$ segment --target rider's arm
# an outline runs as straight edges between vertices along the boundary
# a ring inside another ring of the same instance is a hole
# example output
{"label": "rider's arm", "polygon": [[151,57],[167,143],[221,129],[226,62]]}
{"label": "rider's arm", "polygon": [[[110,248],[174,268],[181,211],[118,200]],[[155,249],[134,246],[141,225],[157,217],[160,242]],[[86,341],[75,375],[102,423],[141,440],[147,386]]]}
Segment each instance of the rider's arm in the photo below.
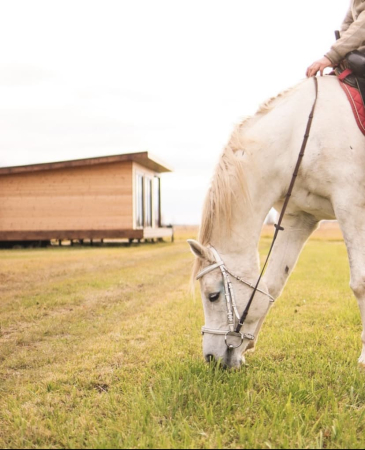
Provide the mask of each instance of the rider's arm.
{"label": "rider's arm", "polygon": [[334,43],[329,52],[325,55],[334,65],[339,63],[346,55],[348,53],[359,48],[364,44],[365,40],[365,2],[364,0],[358,8],[358,10],[360,13],[357,19],[351,23],[345,21],[349,19],[347,15],[342,29],[341,38]]}
{"label": "rider's arm", "polygon": [[340,29],[342,34],[344,32],[345,32],[353,22],[353,16],[351,7],[350,7],[342,24]]}

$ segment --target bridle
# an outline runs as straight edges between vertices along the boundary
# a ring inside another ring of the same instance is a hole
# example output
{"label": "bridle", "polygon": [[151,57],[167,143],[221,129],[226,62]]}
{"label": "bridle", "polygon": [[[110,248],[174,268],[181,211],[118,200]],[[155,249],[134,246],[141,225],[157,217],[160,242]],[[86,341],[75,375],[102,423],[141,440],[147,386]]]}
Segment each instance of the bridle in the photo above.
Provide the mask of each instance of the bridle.
{"label": "bridle", "polygon": [[[215,262],[202,270],[197,276],[197,280],[216,269],[220,269],[223,279],[224,288],[227,311],[228,326],[229,330],[214,329],[206,327],[202,327],[202,334],[225,335],[225,342],[229,350],[240,347],[243,343],[244,339],[251,340],[255,339],[254,335],[240,332],[246,319],[253,302],[256,292],[260,292],[270,298],[270,302],[276,301],[270,294],[262,290],[258,287],[267,265],[279,232],[285,230],[281,225],[291,196],[307,144],[313,119],[318,96],[318,80],[314,76],[315,88],[315,98],[308,120],[306,130],[293,174],[277,224],[275,224],[275,232],[267,257],[255,286],[235,275],[228,270],[216,249],[210,245],[209,248],[214,256]],[[252,293],[248,302],[241,316],[239,315],[236,303],[232,284],[229,275],[252,289]],[[240,343],[238,345],[231,342],[237,342],[237,337]],[[236,318],[239,321],[235,329]]]}
{"label": "bridle", "polygon": [[[238,311],[235,299],[233,287],[229,275],[252,289],[265,295],[270,298],[270,302],[274,302],[276,300],[268,293],[267,293],[236,275],[230,272],[225,265],[218,252],[214,247],[210,246],[208,247],[213,254],[216,262],[203,269],[197,276],[197,280],[202,279],[200,278],[218,268],[220,269],[223,279],[225,296],[227,311],[227,315],[229,330],[223,330],[213,329],[206,327],[202,327],[202,334],[225,335],[225,342],[228,348],[232,349],[237,348],[242,345],[244,339],[252,340],[256,339],[254,335],[246,333],[240,333],[240,330],[235,332],[235,317],[239,322],[241,318]],[[231,338],[239,337],[240,341],[239,345],[235,345],[227,341]]]}

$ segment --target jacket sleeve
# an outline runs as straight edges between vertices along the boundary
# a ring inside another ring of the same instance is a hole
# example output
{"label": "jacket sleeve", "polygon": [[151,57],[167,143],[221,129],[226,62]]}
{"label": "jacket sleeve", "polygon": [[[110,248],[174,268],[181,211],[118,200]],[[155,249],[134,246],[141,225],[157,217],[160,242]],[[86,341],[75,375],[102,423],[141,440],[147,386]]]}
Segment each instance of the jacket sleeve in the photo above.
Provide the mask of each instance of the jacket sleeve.
{"label": "jacket sleeve", "polygon": [[341,30],[341,38],[334,43],[330,50],[326,55],[329,60],[334,64],[339,63],[344,58],[346,54],[361,47],[365,41],[365,1],[362,1],[360,6],[356,9],[359,13],[358,18],[351,23],[349,13],[346,17]]}
{"label": "jacket sleeve", "polygon": [[346,31],[353,22],[353,16],[352,12],[351,7],[350,7],[342,24],[341,29],[340,29],[342,33]]}

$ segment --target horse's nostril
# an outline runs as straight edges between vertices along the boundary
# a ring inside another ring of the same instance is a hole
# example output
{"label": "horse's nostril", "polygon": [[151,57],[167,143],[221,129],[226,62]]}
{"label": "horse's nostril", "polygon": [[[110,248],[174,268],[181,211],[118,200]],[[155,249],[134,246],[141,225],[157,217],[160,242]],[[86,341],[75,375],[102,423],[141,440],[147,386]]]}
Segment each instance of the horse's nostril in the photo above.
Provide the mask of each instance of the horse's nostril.
{"label": "horse's nostril", "polygon": [[213,355],[211,354],[209,354],[205,356],[205,358],[206,362],[210,363],[214,361],[215,359]]}

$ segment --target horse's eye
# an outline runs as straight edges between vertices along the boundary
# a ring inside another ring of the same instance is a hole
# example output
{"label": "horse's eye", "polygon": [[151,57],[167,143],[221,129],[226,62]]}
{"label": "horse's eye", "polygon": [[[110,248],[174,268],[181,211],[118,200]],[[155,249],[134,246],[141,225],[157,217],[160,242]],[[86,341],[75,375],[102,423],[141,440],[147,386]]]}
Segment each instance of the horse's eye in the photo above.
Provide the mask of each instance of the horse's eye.
{"label": "horse's eye", "polygon": [[209,301],[214,302],[218,300],[220,296],[220,295],[219,291],[218,293],[215,293],[209,294],[208,299],[209,297]]}

